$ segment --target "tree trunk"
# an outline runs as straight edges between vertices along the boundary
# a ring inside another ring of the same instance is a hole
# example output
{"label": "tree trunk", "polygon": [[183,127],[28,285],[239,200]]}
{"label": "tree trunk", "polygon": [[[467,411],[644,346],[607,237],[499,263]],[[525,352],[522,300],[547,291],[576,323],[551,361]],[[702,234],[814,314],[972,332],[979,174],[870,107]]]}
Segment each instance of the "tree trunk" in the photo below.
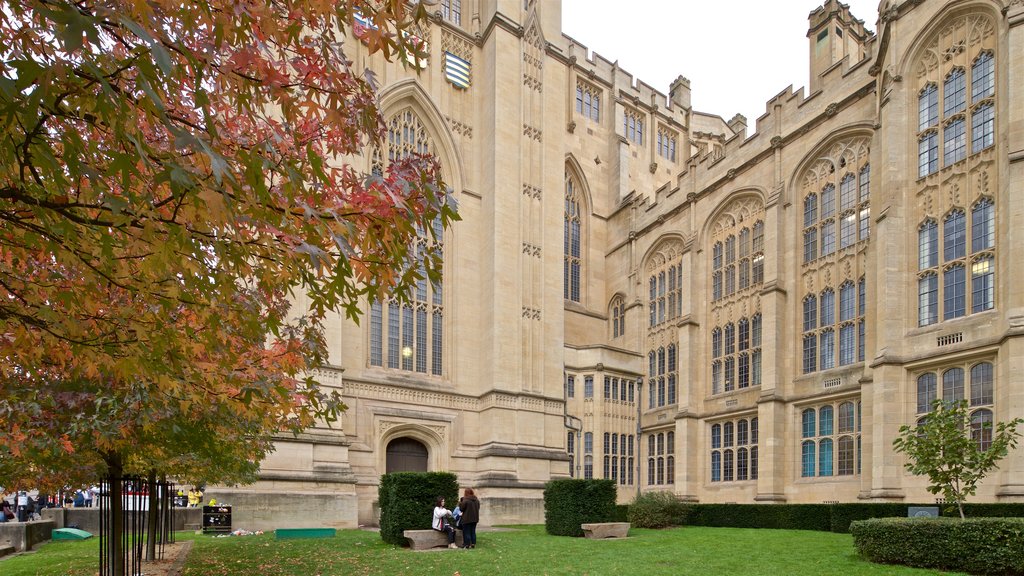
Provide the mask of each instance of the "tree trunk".
{"label": "tree trunk", "polygon": [[146,548],[145,557],[147,561],[156,561],[156,549],[158,538],[158,518],[159,508],[155,469],[151,469],[148,474],[147,480],[149,485],[147,518],[146,531]]}
{"label": "tree trunk", "polygon": [[123,467],[120,455],[116,454],[107,454],[104,458],[107,464],[109,480],[109,503],[110,525],[109,536],[106,543],[106,550],[111,576],[125,576],[125,557],[123,543],[124,524],[122,487],[123,483]]}

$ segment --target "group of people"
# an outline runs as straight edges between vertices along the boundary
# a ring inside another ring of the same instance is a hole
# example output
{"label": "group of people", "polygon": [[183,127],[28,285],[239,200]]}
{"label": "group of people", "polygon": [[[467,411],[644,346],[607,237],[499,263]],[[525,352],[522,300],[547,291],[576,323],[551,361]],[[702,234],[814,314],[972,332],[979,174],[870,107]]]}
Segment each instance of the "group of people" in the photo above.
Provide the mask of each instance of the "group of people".
{"label": "group of people", "polygon": [[15,494],[13,500],[9,500],[6,498],[0,498],[0,522],[9,522],[13,521],[24,522],[35,519],[41,519],[42,510],[56,505],[45,495],[41,495],[31,496],[28,492],[20,491]]}
{"label": "group of people", "polygon": [[454,510],[450,511],[445,506],[445,500],[442,496],[437,498],[433,513],[432,528],[447,535],[450,548],[460,548],[455,544],[456,528],[463,530],[463,549],[473,549],[476,545],[476,529],[479,519],[480,501],[475,495],[472,488],[466,488],[463,496]]}
{"label": "group of people", "polygon": [[201,503],[204,495],[202,490],[198,486],[193,486],[188,490],[187,497],[183,490],[178,488],[174,502],[174,506],[186,507],[198,507]]}

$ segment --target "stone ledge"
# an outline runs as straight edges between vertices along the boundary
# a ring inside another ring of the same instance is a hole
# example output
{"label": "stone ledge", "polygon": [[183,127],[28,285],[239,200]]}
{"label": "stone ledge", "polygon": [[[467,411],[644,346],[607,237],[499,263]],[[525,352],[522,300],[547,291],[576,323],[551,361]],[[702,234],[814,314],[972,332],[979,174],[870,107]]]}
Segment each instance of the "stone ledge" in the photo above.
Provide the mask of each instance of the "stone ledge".
{"label": "stone ledge", "polygon": [[[446,533],[431,529],[426,530],[407,530],[403,531],[403,536],[408,539],[411,550],[424,550],[437,547],[447,547],[449,543],[448,538]],[[456,534],[455,541],[458,542],[463,539],[462,531],[457,529]]]}
{"label": "stone ledge", "polygon": [[630,526],[629,522],[609,522],[605,523],[585,523],[580,525],[583,530],[585,538],[592,539],[621,538],[627,537]]}

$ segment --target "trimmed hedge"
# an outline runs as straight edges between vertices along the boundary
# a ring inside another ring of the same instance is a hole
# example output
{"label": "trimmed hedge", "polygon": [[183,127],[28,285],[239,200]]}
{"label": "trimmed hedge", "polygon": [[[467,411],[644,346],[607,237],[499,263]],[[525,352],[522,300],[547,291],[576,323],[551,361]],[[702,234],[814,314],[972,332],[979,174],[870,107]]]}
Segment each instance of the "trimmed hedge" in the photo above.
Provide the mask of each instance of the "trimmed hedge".
{"label": "trimmed hedge", "polygon": [[380,534],[383,541],[391,544],[406,545],[406,539],[401,533],[408,529],[430,529],[435,501],[438,496],[445,497],[448,508],[453,508],[458,502],[458,482],[455,474],[444,472],[397,472],[382,475],[378,491],[378,499],[380,507]]}
{"label": "trimmed hedge", "polygon": [[614,522],[629,522],[629,505],[616,505],[613,516],[609,521]]}
{"label": "trimmed hedge", "polygon": [[586,523],[614,521],[616,511],[616,484],[610,479],[562,479],[548,482],[545,486],[544,495],[545,517],[545,528],[548,535],[583,536],[581,524]]}
{"label": "trimmed hedge", "polygon": [[628,517],[631,527],[646,528],[663,528],[681,524],[686,513],[686,506],[674,493],[657,491],[644,493],[637,497],[629,507]]}
{"label": "trimmed hedge", "polygon": [[697,526],[810,530],[831,531],[830,505],[822,504],[798,504],[776,505],[744,504],[701,504],[689,506],[685,524]]}
{"label": "trimmed hedge", "polygon": [[965,520],[950,518],[880,518],[853,522],[850,528],[858,553],[874,562],[983,574],[1024,575],[1024,518],[969,518]]}
{"label": "trimmed hedge", "polygon": [[[851,522],[873,518],[906,517],[909,506],[937,506],[933,504],[891,503],[844,503],[840,504],[687,504],[682,511],[679,524],[699,526],[792,529],[827,531],[848,533]],[[969,517],[1024,517],[1024,503],[965,504],[965,514]],[[941,505],[939,515],[960,517],[955,506]]]}
{"label": "trimmed hedge", "polygon": [[897,503],[842,503],[829,506],[831,515],[830,528],[832,532],[843,533],[849,533],[851,522],[873,518],[901,517],[906,518],[909,505]]}

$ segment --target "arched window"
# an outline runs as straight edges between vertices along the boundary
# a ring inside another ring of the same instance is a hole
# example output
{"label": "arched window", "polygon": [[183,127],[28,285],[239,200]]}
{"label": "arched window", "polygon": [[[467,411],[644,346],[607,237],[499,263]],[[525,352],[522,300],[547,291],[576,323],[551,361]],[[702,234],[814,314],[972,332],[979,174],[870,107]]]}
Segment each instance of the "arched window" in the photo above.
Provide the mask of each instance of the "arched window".
{"label": "arched window", "polygon": [[564,299],[580,303],[581,278],[582,258],[581,259],[582,197],[578,186],[570,172],[566,171],[565,176],[564,244]]}
{"label": "arched window", "polygon": [[[427,281],[422,262],[417,263],[422,277],[411,292],[409,301],[402,302],[395,297],[370,301],[369,344],[369,365],[391,369],[440,376],[443,370],[443,289],[441,280]],[[373,152],[373,173],[383,174],[385,167],[384,157],[391,163],[413,154],[431,153],[435,147],[424,125],[412,109],[406,109],[391,117],[387,123],[387,139],[382,148]],[[410,249],[413,254],[424,254],[427,246],[431,245],[443,253],[443,232],[440,221],[436,221],[431,234],[424,232]]]}
{"label": "arched window", "polygon": [[816,461],[815,457],[816,451],[816,445],[814,441],[808,440],[804,440],[802,444],[801,460],[802,464],[801,469],[801,477],[815,477],[815,465]]}
{"label": "arched window", "polygon": [[964,372],[962,368],[952,368],[944,371],[942,377],[943,387],[942,398],[944,402],[956,402],[964,399]]}
{"label": "arched window", "polygon": [[737,453],[736,480],[739,481],[747,480],[749,475],[749,453],[747,448],[738,448]]}
{"label": "arched window", "polygon": [[936,374],[929,372],[919,376],[917,380],[917,413],[922,414],[930,412],[932,404],[937,397],[937,387]]}
{"label": "arched window", "polygon": [[623,296],[617,295],[612,300],[610,306],[610,315],[612,323],[612,338],[617,338],[625,334],[625,302]]}
{"label": "arched window", "polygon": [[819,465],[818,476],[832,476],[833,472],[833,440],[830,438],[820,440],[819,445]]}
{"label": "arched window", "polygon": [[809,408],[802,411],[802,438],[813,438],[816,434],[816,428],[815,424],[816,420],[816,410]]}
{"label": "arched window", "polygon": [[837,475],[841,476],[854,475],[854,460],[855,454],[853,437],[849,436],[844,436],[839,438],[838,442],[837,467]]}
{"label": "arched window", "polygon": [[971,418],[971,438],[976,443],[979,450],[983,451],[987,451],[991,445],[992,441],[993,427],[993,415],[991,411],[987,409],[980,409],[972,413]]}
{"label": "arched window", "polygon": [[989,405],[993,403],[993,367],[991,363],[986,362],[982,362],[971,367],[970,375],[971,377],[971,394],[970,405],[974,406]]}

